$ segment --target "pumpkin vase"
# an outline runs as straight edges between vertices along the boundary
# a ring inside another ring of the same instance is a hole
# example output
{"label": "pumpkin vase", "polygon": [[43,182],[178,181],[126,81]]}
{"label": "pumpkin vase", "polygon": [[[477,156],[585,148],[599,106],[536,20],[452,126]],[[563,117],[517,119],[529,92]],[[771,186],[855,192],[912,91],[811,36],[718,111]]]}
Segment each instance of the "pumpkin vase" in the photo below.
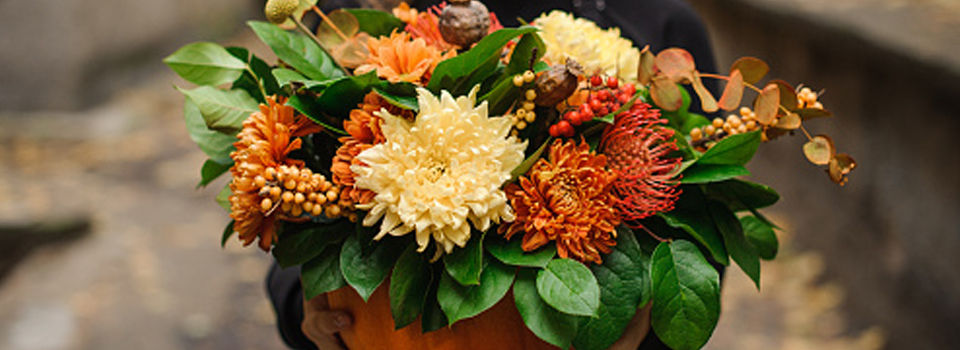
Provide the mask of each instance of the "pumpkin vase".
{"label": "pumpkin vase", "polygon": [[327,294],[330,308],[349,312],[353,317],[353,326],[339,333],[347,347],[352,350],[413,349],[454,350],[487,349],[555,349],[557,348],[539,339],[525,326],[521,317],[513,303],[513,296],[510,292],[493,307],[472,318],[459,321],[453,325],[426,334],[422,333],[419,319],[403,329],[395,329],[390,307],[388,288],[381,285],[366,302],[350,287],[341,288]]}

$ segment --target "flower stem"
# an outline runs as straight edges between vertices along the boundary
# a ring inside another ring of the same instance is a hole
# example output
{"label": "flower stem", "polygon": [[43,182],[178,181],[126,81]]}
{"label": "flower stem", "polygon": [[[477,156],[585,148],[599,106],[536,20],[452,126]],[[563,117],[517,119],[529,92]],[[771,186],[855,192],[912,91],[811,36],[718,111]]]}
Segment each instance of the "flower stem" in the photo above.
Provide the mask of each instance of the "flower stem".
{"label": "flower stem", "polygon": [[269,96],[266,92],[262,82],[254,72],[249,65],[247,65],[246,70],[254,79],[257,83],[257,87],[258,87],[264,99],[265,99]]}
{"label": "flower stem", "polygon": [[[706,78],[713,78],[715,79],[729,81],[729,77],[722,75],[707,73],[700,73],[700,76]],[[744,86],[749,88],[758,93],[762,93],[762,90],[755,86],[751,84],[744,82]],[[778,108],[786,114],[793,113],[781,104],[778,104]],[[812,140],[812,138],[806,129],[801,125],[800,128],[801,130],[808,139],[808,140]]]}
{"label": "flower stem", "polygon": [[319,40],[314,34],[314,33],[305,26],[300,19],[294,16],[289,17],[294,21],[298,29],[306,35],[313,41],[314,41],[323,52],[332,59],[334,64],[342,71],[348,76],[352,75],[350,71],[343,67],[323,46]]}

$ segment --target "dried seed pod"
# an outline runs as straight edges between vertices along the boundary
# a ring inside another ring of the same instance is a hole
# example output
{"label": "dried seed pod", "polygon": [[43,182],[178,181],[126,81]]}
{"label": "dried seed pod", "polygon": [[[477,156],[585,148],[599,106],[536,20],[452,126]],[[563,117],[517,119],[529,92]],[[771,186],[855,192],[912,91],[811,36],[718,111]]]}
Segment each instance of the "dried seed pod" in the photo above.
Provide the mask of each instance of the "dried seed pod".
{"label": "dried seed pod", "polygon": [[488,33],[490,22],[490,15],[485,5],[478,1],[462,0],[451,0],[448,6],[445,7],[439,17],[439,30],[444,40],[449,43],[460,46],[462,48],[468,48],[481,39]]}
{"label": "dried seed pod", "polygon": [[265,6],[264,10],[266,17],[271,23],[278,24],[284,23],[297,9],[299,5],[299,0],[268,0]]}
{"label": "dried seed pod", "polygon": [[553,106],[568,98],[576,91],[578,84],[578,76],[583,75],[582,67],[576,62],[569,58],[564,65],[555,65],[549,70],[540,75],[536,80],[536,98],[534,102],[540,106]]}

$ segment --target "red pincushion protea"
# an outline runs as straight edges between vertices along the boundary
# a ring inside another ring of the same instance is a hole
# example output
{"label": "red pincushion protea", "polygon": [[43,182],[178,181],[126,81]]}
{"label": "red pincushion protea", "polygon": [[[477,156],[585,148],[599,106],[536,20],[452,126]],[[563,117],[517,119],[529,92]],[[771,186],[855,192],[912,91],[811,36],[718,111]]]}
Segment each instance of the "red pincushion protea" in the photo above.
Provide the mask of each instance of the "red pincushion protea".
{"label": "red pincushion protea", "polygon": [[675,202],[680,193],[678,179],[673,172],[683,160],[678,157],[668,157],[669,153],[678,149],[673,139],[674,130],[664,127],[665,120],[660,119],[660,112],[647,104],[638,102],[627,111],[616,116],[614,123],[603,131],[599,149],[609,158],[608,166],[620,174],[613,186],[613,192],[617,198],[615,207],[622,220],[632,227],[637,228],[641,226],[637,221],[660,212],[665,212],[673,209]]}

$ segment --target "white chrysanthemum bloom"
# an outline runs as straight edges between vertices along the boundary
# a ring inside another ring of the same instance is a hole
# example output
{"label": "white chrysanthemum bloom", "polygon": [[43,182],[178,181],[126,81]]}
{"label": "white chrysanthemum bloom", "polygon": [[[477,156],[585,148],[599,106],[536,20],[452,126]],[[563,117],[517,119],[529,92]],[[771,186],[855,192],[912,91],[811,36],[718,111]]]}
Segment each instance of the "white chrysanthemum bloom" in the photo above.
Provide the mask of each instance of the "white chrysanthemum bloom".
{"label": "white chrysanthemum bloom", "polygon": [[382,130],[386,141],[362,152],[356,158],[366,165],[354,165],[350,168],[356,175],[356,186],[377,193],[372,202],[357,207],[370,210],[362,222],[366,226],[371,226],[383,218],[376,240],[387,235],[401,236],[415,231],[419,252],[425,251],[431,238],[449,254],[455,245],[463,247],[470,237],[471,229],[468,218],[476,229],[483,231],[488,230],[492,223],[515,220],[515,216],[501,187],[511,176],[511,172],[524,160],[525,143],[510,135],[512,123],[508,117],[488,117],[487,102],[475,107],[477,86],[467,95],[454,99],[447,91],[443,91],[439,99],[426,89],[418,88],[419,113],[413,123],[391,114],[384,109],[375,113],[383,119]]}
{"label": "white chrysanthemum bloom", "polygon": [[621,37],[619,28],[615,27],[607,30],[602,29],[593,22],[583,18],[576,18],[572,15],[558,10],[554,10],[547,14],[543,14],[534,21],[534,25],[541,29],[540,36],[544,41],[547,48],[545,56],[547,60],[555,64],[566,62],[566,58],[571,58],[580,63],[587,74],[601,73],[612,76],[616,76],[627,81],[636,81],[640,51],[632,45],[631,41]]}

